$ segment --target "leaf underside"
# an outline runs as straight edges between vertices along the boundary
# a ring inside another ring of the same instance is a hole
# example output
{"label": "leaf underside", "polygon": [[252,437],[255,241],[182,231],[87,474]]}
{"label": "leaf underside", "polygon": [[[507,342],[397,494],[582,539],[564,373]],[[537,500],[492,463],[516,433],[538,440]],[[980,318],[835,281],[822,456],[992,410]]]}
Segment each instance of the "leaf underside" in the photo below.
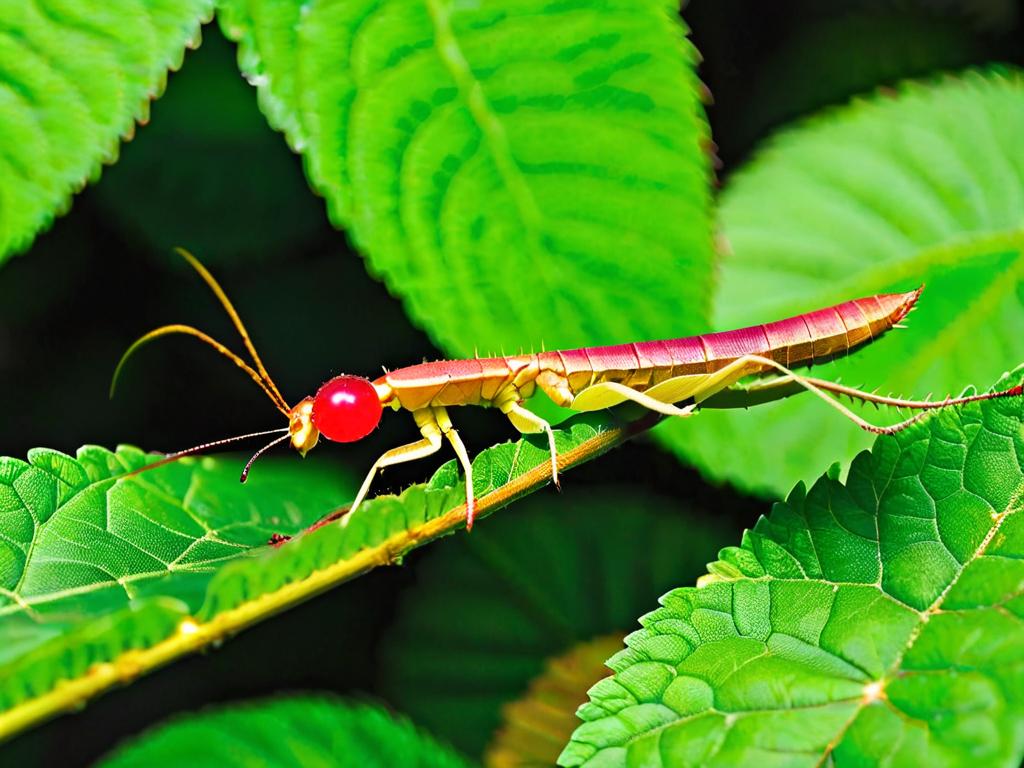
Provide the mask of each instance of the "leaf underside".
{"label": "leaf underside", "polygon": [[227,36],[240,42],[240,67],[259,88],[263,111],[305,157],[308,176],[327,201],[332,222],[348,230],[372,266],[405,301],[409,312],[451,356],[616,342],[697,331],[706,325],[712,270],[712,250],[708,217],[710,172],[700,86],[692,70],[696,55],[677,18],[678,5],[660,0],[518,0],[499,4],[344,0],[301,6],[287,0],[227,0],[219,19]]}
{"label": "leaf underside", "polygon": [[871,452],[856,457],[844,484],[831,472],[806,492],[802,485],[744,536],[742,546],[724,550],[701,586],[670,591],[608,663],[616,675],[597,684],[578,713],[584,721],[559,759],[564,766],[731,766],[735,765],[816,766],[832,760],[836,765],[1018,765],[1024,750],[1024,498],[1024,397],[947,409],[895,436],[878,438]]}
{"label": "leaf underside", "polygon": [[451,750],[418,731],[408,722],[374,706],[350,703],[327,696],[298,696],[234,705],[180,718],[154,728],[99,762],[96,768],[138,768],[185,765],[195,768],[219,768],[228,765],[238,768],[332,768],[341,764],[371,768],[468,768],[468,764]]}
{"label": "leaf underside", "polygon": [[150,101],[160,95],[164,87],[168,70],[179,67],[186,47],[197,42],[200,24],[212,15],[213,0],[156,0],[66,3],[40,1],[0,0],[0,158],[0,261],[28,246],[37,233],[68,207],[71,195],[99,175],[101,164],[115,161],[120,140],[131,137],[136,122],[147,121]]}
{"label": "leaf underside", "polygon": [[[722,262],[721,290],[716,299],[715,326],[722,329],[761,323],[861,296],[926,286],[917,308],[907,321],[908,329],[896,331],[843,360],[813,369],[815,375],[860,387],[912,397],[956,395],[967,385],[995,380],[1024,357],[1024,187],[1024,78],[1018,70],[972,72],[926,84],[912,83],[826,113],[772,139],[753,161],[729,180],[721,201],[721,231],[729,249]],[[871,437],[824,411],[812,397],[803,396],[745,411],[711,413],[661,432],[677,451],[712,477],[780,498],[796,481],[810,482],[821,468],[837,460],[846,465]],[[866,409],[864,415],[876,422],[886,417]]]}
{"label": "leaf underside", "polygon": [[[131,477],[120,476],[152,459],[136,449],[85,447],[75,459],[47,449],[32,451],[27,462],[0,458],[0,636],[0,738],[160,664],[204,646],[377,565],[393,562],[412,548],[463,526],[465,492],[452,462],[440,468],[428,484],[412,486],[399,496],[383,496],[367,501],[345,526],[329,524],[276,548],[264,546],[273,533],[295,534],[351,498],[345,483],[308,465],[264,465],[245,487],[237,483],[237,464],[210,459],[184,460]],[[546,442],[531,437],[485,450],[474,460],[474,487],[482,515],[547,482],[550,470]],[[609,414],[583,416],[555,432],[565,467],[598,454],[642,428]]]}

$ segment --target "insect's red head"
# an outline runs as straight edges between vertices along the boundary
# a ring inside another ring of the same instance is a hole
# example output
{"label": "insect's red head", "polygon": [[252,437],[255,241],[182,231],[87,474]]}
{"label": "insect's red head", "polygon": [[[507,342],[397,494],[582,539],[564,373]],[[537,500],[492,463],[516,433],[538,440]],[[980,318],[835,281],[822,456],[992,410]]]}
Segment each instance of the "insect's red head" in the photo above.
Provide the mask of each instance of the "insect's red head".
{"label": "insect's red head", "polygon": [[351,442],[359,440],[375,429],[380,421],[383,410],[379,393],[369,380],[357,376],[340,375],[324,383],[312,399],[311,412],[312,427],[330,440],[337,442]]}

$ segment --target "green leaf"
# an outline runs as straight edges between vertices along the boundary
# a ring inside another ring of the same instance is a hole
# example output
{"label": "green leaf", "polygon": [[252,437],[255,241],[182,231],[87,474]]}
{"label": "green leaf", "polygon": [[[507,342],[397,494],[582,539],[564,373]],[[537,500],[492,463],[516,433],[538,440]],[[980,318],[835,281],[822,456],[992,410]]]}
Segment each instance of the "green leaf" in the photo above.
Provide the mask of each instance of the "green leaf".
{"label": "green leaf", "polygon": [[[465,525],[465,492],[451,463],[441,468],[427,485],[414,485],[401,494],[368,500],[346,525],[325,525],[278,548],[263,546],[273,533],[296,534],[350,497],[337,477],[296,461],[280,466],[261,465],[245,487],[237,482],[238,465],[210,459],[184,460],[136,475],[125,475],[148,461],[146,455],[129,447],[110,452],[87,446],[74,459],[54,451],[34,450],[27,461],[0,458],[0,669],[0,739],[189,652],[193,652],[377,566],[396,562],[408,551]],[[550,480],[550,464],[546,441],[530,438],[485,449],[474,461],[474,488],[481,517]],[[555,432],[563,468],[602,453],[653,423],[649,418],[627,424],[609,412],[579,417]]]}
{"label": "green leaf", "polygon": [[[721,229],[730,249],[722,264],[722,286],[716,301],[716,327],[723,328],[757,324],[866,295],[927,285],[907,330],[892,333],[846,359],[815,369],[816,376],[909,396],[956,394],[971,383],[992,381],[1024,356],[1024,153],[1024,78],[1017,70],[973,73],[928,84],[906,84],[895,94],[881,94],[828,113],[774,138],[755,160],[731,179],[721,201]],[[798,480],[807,481],[835,460],[845,464],[870,443],[870,436],[826,412],[812,396],[802,396],[783,402],[731,413],[705,413],[673,434],[673,448],[711,476],[779,497]],[[874,410],[864,414],[877,422]]]}
{"label": "green leaf", "polygon": [[353,483],[334,467],[273,460],[258,467],[244,487],[238,481],[239,461],[185,459],[129,478],[124,475],[154,459],[136,449],[122,446],[115,452],[87,445],[73,458],[52,450],[35,449],[26,462],[6,457],[0,459],[0,630],[0,713],[47,693],[62,679],[70,680],[88,672],[91,665],[116,659],[120,654],[154,644],[175,632],[186,617],[200,612],[204,603],[218,593],[211,589],[221,568],[261,550],[273,534],[295,535],[351,497]]}
{"label": "green leaf", "polygon": [[101,164],[116,159],[119,141],[132,135],[135,123],[147,121],[149,102],[162,92],[168,70],[180,65],[186,45],[197,45],[200,23],[212,15],[212,0],[159,0],[65,3],[0,0],[0,126],[0,263],[11,254],[27,247],[36,234],[68,207],[72,194],[99,175]]}
{"label": "green leaf", "polygon": [[[608,660],[616,675],[596,685],[578,714],[584,720],[560,758],[562,766],[891,765],[1018,765],[1024,750],[1024,601],[1024,398],[1016,397],[948,409],[895,436],[878,438],[871,452],[856,457],[845,485],[831,472],[806,492],[802,485],[744,536],[742,546],[724,550],[699,587],[673,590],[661,599],[661,607],[640,619],[643,628],[627,637],[627,648]],[[1020,381],[1022,368],[1002,387]]]}
{"label": "green leaf", "polygon": [[696,57],[677,18],[678,4],[660,0],[524,0],[496,5],[435,0],[419,3],[339,0],[303,6],[288,0],[224,0],[220,20],[226,35],[240,43],[241,68],[259,88],[263,111],[305,157],[308,175],[327,200],[332,222],[348,230],[370,264],[405,301],[409,313],[452,355],[535,347],[621,342],[700,330],[706,325],[712,271],[707,130],[693,67]]}
{"label": "green leaf", "polygon": [[96,768],[141,768],[155,766],[189,765],[193,768],[220,768],[227,765],[243,768],[332,768],[341,765],[389,768],[469,768],[467,764],[451,750],[418,731],[404,719],[397,718],[381,708],[364,704],[354,704],[329,696],[297,696],[233,705],[179,718],[154,728],[99,762]]}
{"label": "green leaf", "polygon": [[609,633],[624,635],[640,612],[669,587],[695,579],[723,541],[732,540],[740,532],[696,510],[679,510],[664,497],[635,488],[612,486],[580,488],[568,479],[560,496],[536,496],[468,537],[460,537],[435,547],[417,566],[416,586],[404,595],[382,651],[381,691],[414,720],[470,755],[480,755],[501,721],[501,707],[525,694],[529,681],[542,673],[548,661],[584,641]]}

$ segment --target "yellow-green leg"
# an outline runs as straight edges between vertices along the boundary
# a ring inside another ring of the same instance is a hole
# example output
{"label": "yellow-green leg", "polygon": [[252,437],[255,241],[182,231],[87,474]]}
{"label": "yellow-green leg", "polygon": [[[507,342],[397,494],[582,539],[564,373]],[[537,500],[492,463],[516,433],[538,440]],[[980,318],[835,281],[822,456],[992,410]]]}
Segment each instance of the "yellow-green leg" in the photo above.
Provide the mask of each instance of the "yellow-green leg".
{"label": "yellow-green leg", "polygon": [[466,488],[466,504],[467,508],[466,519],[467,532],[472,529],[475,516],[475,501],[473,485],[472,465],[467,451],[457,431],[452,424],[445,408],[439,406],[432,409],[435,419],[435,423],[451,444],[459,460],[464,472]]}
{"label": "yellow-green leg", "polygon": [[342,519],[342,525],[347,524],[352,514],[361,504],[369,490],[376,473],[385,467],[416,460],[430,456],[440,449],[442,442],[442,431],[431,408],[423,408],[412,413],[423,437],[418,441],[392,449],[386,452],[373,464],[365,478],[361,487],[347,514]]}
{"label": "yellow-green leg", "polygon": [[[820,380],[811,380],[796,373],[774,360],[758,355],[746,355],[737,359],[716,373],[722,374],[723,378],[728,378],[727,374],[730,370],[737,371],[742,370],[751,363],[772,368],[783,374],[787,381],[795,383],[814,394],[864,430],[877,434],[894,434],[917,422],[926,415],[926,410],[896,424],[884,427],[875,425],[865,420],[853,412],[837,400],[829,396],[824,390],[829,389],[845,394],[857,393],[864,401],[880,400],[862,392],[829,383],[823,387]],[[717,389],[712,392],[699,394],[694,398],[699,402],[721,390]]]}
{"label": "yellow-green leg", "polygon": [[579,393],[569,407],[582,411],[595,411],[614,406],[628,400],[636,403],[648,409],[667,416],[686,417],[693,415],[695,409],[693,405],[679,407],[658,399],[646,393],[617,382],[603,382],[594,385]]}
{"label": "yellow-green leg", "polygon": [[560,489],[560,483],[558,475],[557,452],[553,430],[548,422],[522,406],[518,400],[510,398],[498,405],[499,409],[508,416],[511,422],[520,433],[527,434],[546,433],[548,439],[553,483]]}

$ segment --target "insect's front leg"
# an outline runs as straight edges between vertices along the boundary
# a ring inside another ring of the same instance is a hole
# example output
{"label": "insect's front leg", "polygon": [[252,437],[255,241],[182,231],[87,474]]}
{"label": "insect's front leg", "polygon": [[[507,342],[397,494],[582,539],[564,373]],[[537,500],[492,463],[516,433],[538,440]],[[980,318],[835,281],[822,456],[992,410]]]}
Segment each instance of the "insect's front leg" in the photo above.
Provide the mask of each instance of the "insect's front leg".
{"label": "insect's front leg", "polygon": [[342,519],[342,525],[347,524],[352,514],[362,502],[366,495],[378,470],[386,467],[427,457],[437,452],[442,444],[442,429],[435,416],[434,409],[428,407],[413,412],[413,416],[423,437],[418,441],[392,449],[386,452],[373,464],[348,512]]}
{"label": "insect's front leg", "polygon": [[475,502],[472,471],[472,465],[465,447],[457,431],[452,424],[445,408],[440,406],[436,406],[431,409],[433,413],[434,422],[451,444],[464,470],[466,489],[466,503],[467,507],[466,520],[467,531],[472,530],[475,514]]}

